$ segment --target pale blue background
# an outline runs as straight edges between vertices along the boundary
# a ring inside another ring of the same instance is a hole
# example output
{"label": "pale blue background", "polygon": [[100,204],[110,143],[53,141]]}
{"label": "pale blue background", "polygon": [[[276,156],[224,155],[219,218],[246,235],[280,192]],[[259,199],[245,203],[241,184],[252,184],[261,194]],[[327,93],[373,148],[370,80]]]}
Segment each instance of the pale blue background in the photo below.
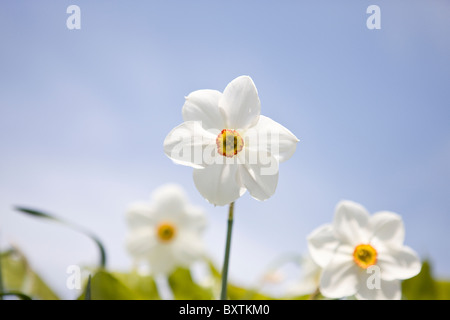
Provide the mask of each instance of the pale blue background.
{"label": "pale blue background", "polygon": [[[450,3],[446,1],[265,1],[2,1],[0,9],[0,224],[2,245],[17,244],[29,256],[30,262],[56,289],[61,296],[70,298],[75,294],[65,289],[66,267],[71,264],[92,265],[97,259],[96,250],[89,240],[58,225],[45,223],[19,214],[12,210],[13,205],[23,205],[47,210],[91,229],[105,242],[109,255],[109,268],[126,269],[132,264],[124,248],[126,231],[124,212],[130,202],[147,199],[153,189],[166,182],[176,182],[185,187],[192,202],[206,208],[210,222],[205,237],[209,254],[219,266],[222,262],[227,208],[210,206],[194,188],[191,168],[174,165],[162,152],[162,143],[167,133],[182,121],[181,112],[184,96],[197,89],[224,89],[228,82],[240,75],[251,75],[258,89],[262,105],[262,113],[287,127],[301,140],[294,156],[281,166],[277,193],[264,203],[254,200],[247,194],[237,201],[230,271],[232,280],[253,285],[269,262],[285,252],[306,253],[306,235],[320,225],[331,221],[336,203],[343,198],[361,202],[369,211],[390,210],[403,215],[406,228],[406,243],[423,257],[432,259],[436,275],[450,277],[449,229],[450,223],[450,110],[449,95],[450,73]],[[381,30],[368,30],[366,8],[373,3],[381,7]],[[66,9],[72,3],[81,7],[81,30],[68,30]]]}

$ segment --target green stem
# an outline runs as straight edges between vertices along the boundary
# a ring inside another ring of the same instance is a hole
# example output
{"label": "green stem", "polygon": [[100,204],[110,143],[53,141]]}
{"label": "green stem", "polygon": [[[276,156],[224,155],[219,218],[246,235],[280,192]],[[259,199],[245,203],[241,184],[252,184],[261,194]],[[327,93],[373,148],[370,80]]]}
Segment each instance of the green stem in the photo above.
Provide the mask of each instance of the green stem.
{"label": "green stem", "polygon": [[[3,293],[4,291],[3,283],[2,266],[3,255],[1,253],[0,255],[0,293]],[[3,296],[1,294],[0,296],[0,300],[3,300]]]}
{"label": "green stem", "polygon": [[224,262],[222,272],[222,281],[221,300],[226,300],[227,298],[227,283],[228,273],[229,261],[231,242],[232,228],[233,224],[234,206],[234,202],[232,202],[229,206],[228,224],[227,231],[226,245],[225,252]]}

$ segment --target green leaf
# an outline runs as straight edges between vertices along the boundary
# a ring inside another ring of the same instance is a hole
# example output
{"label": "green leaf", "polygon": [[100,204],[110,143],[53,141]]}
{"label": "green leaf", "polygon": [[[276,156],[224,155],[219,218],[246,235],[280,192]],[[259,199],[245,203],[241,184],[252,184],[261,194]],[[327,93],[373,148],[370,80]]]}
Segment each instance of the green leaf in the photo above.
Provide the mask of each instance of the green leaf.
{"label": "green leaf", "polygon": [[32,209],[20,207],[16,207],[16,210],[20,211],[27,214],[42,218],[51,219],[49,220],[54,220],[59,221],[56,218],[46,213]]}
{"label": "green leaf", "polygon": [[[0,257],[0,293],[4,292],[3,278],[2,271],[2,260]],[[3,300],[3,296],[0,295],[0,300]]]}
{"label": "green leaf", "polygon": [[91,239],[95,243],[99,250],[100,256],[100,260],[99,264],[101,268],[105,268],[106,264],[106,252],[102,243],[96,235],[85,229],[81,227],[71,223],[66,222],[61,219],[49,214],[42,211],[37,210],[28,208],[20,207],[16,207],[15,209],[21,212],[37,217],[52,220],[56,222],[60,223],[74,230],[83,234]]}
{"label": "green leaf", "polygon": [[432,273],[432,269],[431,265],[429,261],[423,261],[421,272],[416,276],[410,279],[403,281],[402,286],[402,291],[404,298],[411,300],[450,300],[450,282],[446,281],[438,280],[434,279]]}
{"label": "green leaf", "polygon": [[[144,299],[142,296],[128,287],[121,281],[109,272],[102,270],[100,270],[92,277],[90,287],[90,300],[140,300]],[[85,292],[77,299],[82,300],[86,299]]]}
{"label": "green leaf", "polygon": [[59,300],[58,296],[44,282],[39,275],[32,270],[24,256],[16,248],[0,254],[0,260],[2,265],[3,281],[5,293],[9,292],[18,293],[36,298],[36,299],[49,300]]}
{"label": "green leaf", "polygon": [[185,268],[178,268],[169,276],[168,281],[173,293],[175,300],[210,300],[214,298],[212,288],[206,288],[199,285],[194,282],[191,275],[190,270]]}
{"label": "green leaf", "polygon": [[[291,300],[310,300],[311,295],[303,295],[301,296],[296,296],[292,298],[289,299]],[[317,299],[317,300],[321,300],[323,297],[320,295]]]}
{"label": "green leaf", "polygon": [[84,294],[84,300],[91,300],[91,275],[89,275],[86,287]]}
{"label": "green leaf", "polygon": [[129,288],[134,292],[138,294],[142,299],[153,300],[161,300],[158,292],[156,283],[151,275],[141,275],[134,271],[130,273],[124,273],[114,272],[112,273],[114,277],[121,281]]}
{"label": "green leaf", "polygon": [[0,297],[3,297],[1,298],[8,296],[14,296],[20,299],[21,300],[32,300],[31,297],[28,296],[20,292],[12,291],[8,292],[0,292]]}
{"label": "green leaf", "polygon": [[210,271],[213,277],[217,279],[221,279],[221,274],[215,266],[211,261],[207,261]]}
{"label": "green leaf", "polygon": [[450,282],[448,281],[436,281],[436,289],[438,297],[438,299],[443,300],[450,300]]}
{"label": "green leaf", "polygon": [[[264,294],[259,293],[257,290],[243,288],[235,285],[229,282],[227,290],[227,295],[229,300],[275,300],[275,298],[269,296]],[[212,275],[220,284],[221,279],[221,275],[220,273],[211,261],[207,261]]]}
{"label": "green leaf", "polygon": [[314,292],[313,294],[309,294],[297,296],[286,296],[281,299],[284,300],[322,300],[323,298],[324,297],[320,294],[319,293],[316,297]]}
{"label": "green leaf", "polygon": [[428,261],[423,261],[421,272],[416,276],[410,279],[403,281],[402,286],[402,291],[403,295],[406,299],[415,300],[432,300],[437,298],[436,286],[431,274],[431,269],[430,265]]}
{"label": "green leaf", "polygon": [[275,298],[269,296],[258,292],[255,290],[243,288],[229,283],[228,286],[228,299],[231,300],[275,300]]}

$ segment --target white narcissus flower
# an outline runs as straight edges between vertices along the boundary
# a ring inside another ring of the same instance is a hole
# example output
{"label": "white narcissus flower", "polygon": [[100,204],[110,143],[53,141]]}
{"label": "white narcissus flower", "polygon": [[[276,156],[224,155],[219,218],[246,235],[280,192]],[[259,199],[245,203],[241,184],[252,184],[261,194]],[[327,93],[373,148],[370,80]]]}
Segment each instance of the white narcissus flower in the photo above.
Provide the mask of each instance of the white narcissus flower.
{"label": "white narcissus flower", "polygon": [[259,200],[265,200],[274,194],[278,180],[278,164],[290,158],[295,151],[298,140],[289,130],[267,117],[260,115],[260,102],[256,88],[251,78],[247,76],[240,76],[229,83],[223,93],[216,90],[201,90],[195,91],[188,95],[182,109],[184,122],[169,133],[164,142],[164,150],[167,156],[176,163],[188,166],[194,167],[193,177],[195,185],[204,198],[216,205],[225,205],[237,200],[247,189],[253,197]]}
{"label": "white narcissus flower", "polygon": [[355,295],[357,299],[401,299],[401,280],[413,277],[420,272],[421,264],[419,257],[412,249],[404,245],[405,230],[402,219],[398,214],[386,211],[377,212],[371,216],[362,205],[350,201],[341,201],[337,205],[333,222],[315,229],[308,237],[308,247],[311,255],[317,264],[323,268],[320,283],[320,290],[323,295],[330,298],[340,298]]}
{"label": "white narcissus flower", "polygon": [[152,195],[150,203],[135,203],[130,206],[126,214],[127,221],[130,229],[126,242],[127,249],[137,265],[143,263],[149,266],[154,274],[168,274],[178,266],[188,266],[197,259],[201,258],[204,252],[204,247],[201,237],[202,232],[206,224],[206,216],[200,208],[190,205],[182,188],[174,184],[167,184],[155,190]]}

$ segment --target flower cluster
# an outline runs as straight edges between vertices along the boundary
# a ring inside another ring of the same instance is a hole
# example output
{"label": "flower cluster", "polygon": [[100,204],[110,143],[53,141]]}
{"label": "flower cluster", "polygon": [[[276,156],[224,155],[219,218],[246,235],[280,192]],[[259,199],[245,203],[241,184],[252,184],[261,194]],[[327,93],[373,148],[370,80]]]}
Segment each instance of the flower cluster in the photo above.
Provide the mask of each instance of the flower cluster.
{"label": "flower cluster", "polygon": [[[221,285],[220,299],[249,299],[248,295],[240,295],[235,292],[250,294],[248,290],[229,285],[227,280],[234,212],[234,202],[248,190],[252,197],[261,201],[266,200],[274,194],[278,184],[279,164],[292,157],[299,141],[291,131],[273,120],[260,114],[261,106],[257,90],[251,78],[247,76],[240,76],[230,82],[222,92],[215,90],[197,90],[188,95],[182,108],[183,123],[171,130],[164,141],[164,152],[174,163],[192,167],[194,184],[200,193],[209,203],[220,206],[229,205],[226,245],[222,271],[217,271],[207,256],[202,236],[206,225],[206,215],[202,208],[192,205],[182,187],[176,184],[166,184],[154,190],[149,201],[131,204],[125,214],[129,229],[126,240],[126,248],[136,267],[132,273],[114,273],[106,271],[106,252],[99,239],[90,232],[40,211],[19,207],[19,211],[49,220],[58,221],[91,238],[98,247],[100,254],[99,267],[87,282],[82,298],[110,299],[159,299],[163,296],[155,278],[165,278],[176,299],[216,299]],[[308,254],[303,261],[303,277],[301,283],[290,287],[289,295],[307,295],[311,298],[402,299],[402,281],[420,274],[422,264],[416,252],[404,244],[405,229],[401,215],[383,210],[372,215],[361,205],[351,201],[342,201],[337,204],[332,223],[318,227],[307,236]],[[56,297],[30,269],[24,257],[15,250],[0,254],[0,298],[6,295],[28,298],[26,294],[52,299]],[[189,269],[193,262],[201,260],[207,263],[211,276],[202,286],[194,282]],[[276,270],[262,278],[265,283],[279,282],[282,277]],[[151,272],[144,274],[134,271],[141,266],[149,267]],[[5,282],[10,292],[3,289],[2,268],[8,276]],[[252,298],[262,299],[267,297],[256,292]],[[32,288],[23,294],[22,288]],[[236,289],[231,294],[227,287]]]}
{"label": "flower cluster", "polygon": [[[241,76],[230,82],[222,93],[215,90],[198,90],[188,95],[182,109],[184,122],[169,133],[164,142],[164,150],[167,156],[176,163],[194,168],[193,176],[195,185],[204,198],[214,205],[224,205],[232,203],[248,190],[253,198],[264,201],[274,194],[277,185],[279,163],[289,159],[295,151],[298,140],[289,130],[269,118],[260,115],[260,103],[256,87],[249,76]],[[395,213],[384,211],[371,216],[362,205],[349,201],[342,201],[337,205],[333,223],[319,227],[308,236],[309,257],[302,285],[291,288],[292,292],[320,291],[323,296],[330,298],[339,298],[354,296],[359,299],[401,299],[400,281],[417,275],[422,267],[416,252],[403,244],[405,231],[401,217]],[[133,205],[128,214],[130,225],[133,230],[128,242],[128,250],[137,259],[147,259],[155,272],[170,272],[179,263],[187,263],[199,256],[201,246],[197,236],[203,221],[198,210],[188,207],[180,191],[173,187],[155,192],[153,206]],[[229,252],[226,252],[226,264],[227,268]]]}

